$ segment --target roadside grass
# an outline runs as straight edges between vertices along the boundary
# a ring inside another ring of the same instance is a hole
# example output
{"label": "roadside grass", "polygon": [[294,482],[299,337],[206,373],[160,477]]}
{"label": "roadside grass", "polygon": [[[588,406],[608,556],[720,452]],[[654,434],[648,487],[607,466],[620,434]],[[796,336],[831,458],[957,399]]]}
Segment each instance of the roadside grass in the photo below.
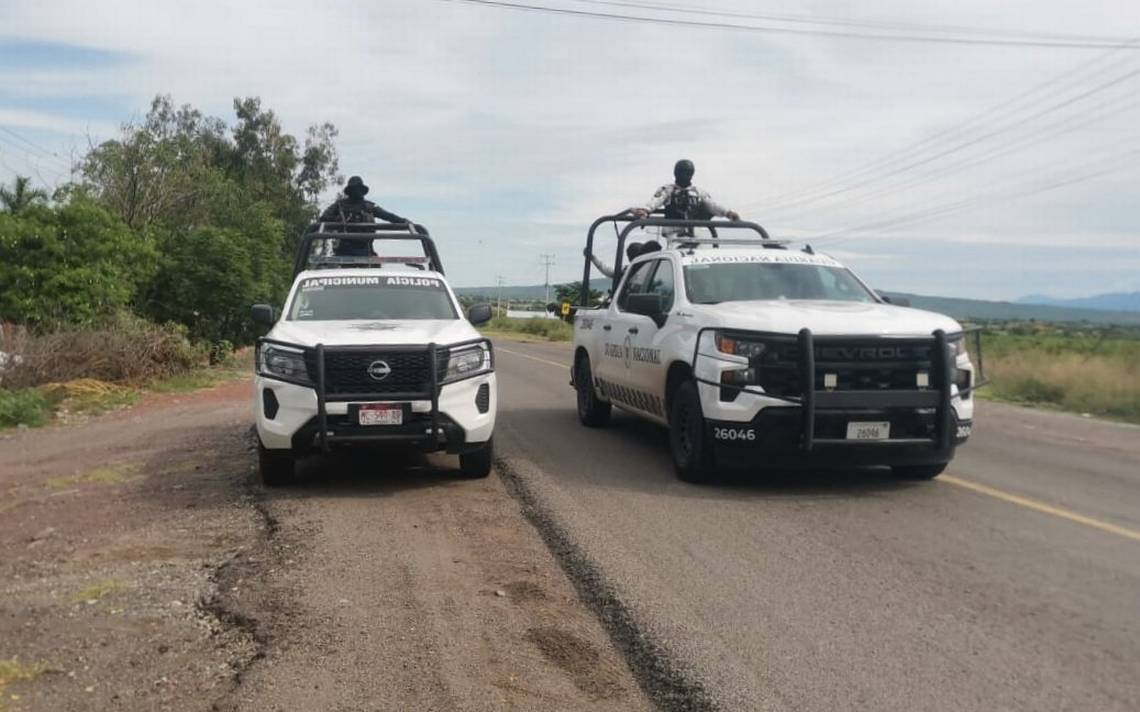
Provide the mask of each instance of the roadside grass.
{"label": "roadside grass", "polygon": [[87,378],[64,382],[11,390],[0,388],[0,429],[24,425],[28,427],[42,427],[58,417],[64,419],[75,416],[90,416],[131,406],[138,402],[145,393],[187,393],[212,387],[221,383],[242,378],[251,368],[251,356],[243,351],[217,366],[197,368],[167,376],[148,379],[136,384],[128,383],[115,383]]}
{"label": "roadside grass", "polygon": [[31,427],[38,427],[44,425],[51,419],[60,399],[57,395],[46,392],[38,388],[23,388],[25,389],[7,390],[0,389],[0,428],[14,427],[21,424]]}
{"label": "roadside grass", "polygon": [[18,702],[21,696],[7,693],[6,687],[14,683],[34,681],[38,677],[48,668],[44,663],[23,663],[16,657],[8,659],[0,659],[0,712],[8,709],[6,702],[10,699]]}
{"label": "roadside grass", "polygon": [[486,336],[530,336],[547,341],[570,341],[573,336],[573,325],[559,320],[536,317],[523,319],[498,316],[479,330]]}
{"label": "roadside grass", "polygon": [[1136,423],[1140,423],[1140,333],[1127,329],[1102,329],[1034,323],[991,324],[983,336],[984,365],[991,384],[978,392],[981,397],[1027,405],[1049,407]]}
{"label": "roadside grass", "polygon": [[71,603],[80,603],[93,604],[105,597],[112,594],[125,590],[127,586],[124,582],[114,579],[107,579],[91,585],[73,594],[70,598]]}
{"label": "roadside grass", "polygon": [[134,478],[142,468],[141,464],[129,462],[111,466],[97,468],[80,474],[50,478],[44,482],[44,486],[53,489],[61,489],[82,484],[89,484],[110,485],[122,483]]}

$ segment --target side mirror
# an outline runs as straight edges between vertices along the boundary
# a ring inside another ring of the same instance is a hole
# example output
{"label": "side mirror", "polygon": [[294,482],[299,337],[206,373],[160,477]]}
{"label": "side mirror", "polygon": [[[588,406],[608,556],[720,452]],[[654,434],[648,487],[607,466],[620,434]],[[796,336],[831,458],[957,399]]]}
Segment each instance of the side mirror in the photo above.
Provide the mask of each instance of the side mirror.
{"label": "side mirror", "polygon": [[256,323],[271,327],[276,323],[276,317],[274,308],[271,305],[260,304],[252,306],[252,319]]}
{"label": "side mirror", "polygon": [[626,308],[629,312],[649,317],[655,321],[659,327],[664,324],[665,318],[664,299],[662,295],[653,293],[630,293],[626,299]]}
{"label": "side mirror", "polygon": [[490,304],[478,304],[472,306],[468,312],[468,319],[471,324],[477,326],[487,323],[492,319],[492,308]]}
{"label": "side mirror", "polygon": [[902,307],[910,307],[911,304],[909,299],[898,297],[891,297],[883,292],[876,292],[879,297],[886,303]]}

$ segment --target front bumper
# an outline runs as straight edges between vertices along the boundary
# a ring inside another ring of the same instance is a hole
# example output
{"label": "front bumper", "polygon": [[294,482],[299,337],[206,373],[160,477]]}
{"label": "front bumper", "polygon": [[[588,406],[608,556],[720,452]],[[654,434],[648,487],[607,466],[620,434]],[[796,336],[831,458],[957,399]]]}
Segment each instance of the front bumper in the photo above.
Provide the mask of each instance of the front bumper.
{"label": "front bumper", "polygon": [[[494,372],[441,386],[438,395],[438,412],[434,434],[431,421],[432,404],[430,400],[400,400],[370,398],[347,401],[330,401],[325,404],[326,427],[324,441],[329,446],[364,444],[413,446],[429,451],[444,450],[455,453],[475,448],[489,441],[494,431],[497,407],[497,384]],[[258,434],[264,447],[273,450],[291,449],[300,453],[322,448],[322,443],[317,393],[315,389],[259,375],[254,378],[253,406],[256,417]],[[358,426],[355,412],[360,403],[405,403],[404,425],[399,426]],[[265,390],[271,392],[277,407],[271,418],[266,407]],[[485,387],[485,397],[480,402],[480,389]]]}
{"label": "front bumper", "polygon": [[[939,424],[936,411],[927,412],[902,408],[878,409],[839,409],[817,410],[815,414],[815,439],[810,450],[803,447],[803,414],[800,407],[771,407],[761,410],[750,422],[706,420],[708,442],[713,442],[718,462],[728,466],[760,466],[776,468],[840,468],[870,466],[902,466],[943,464],[952,460],[957,447],[968,439],[973,421],[953,419],[952,426],[953,435],[944,446],[938,435]],[[891,439],[869,441],[845,439],[847,423],[860,421],[887,422],[891,424]]]}
{"label": "front bumper", "polygon": [[[923,465],[948,463],[972,431],[974,370],[966,355],[953,359],[945,332],[937,331],[927,337],[898,339],[876,336],[816,336],[805,328],[796,336],[740,332],[784,346],[795,345],[795,390],[791,394],[773,395],[761,388],[725,386],[722,375],[728,371],[757,365],[746,359],[717,353],[708,329],[699,333],[694,354],[694,371],[710,439],[720,459],[729,465],[768,463],[777,466]],[[848,440],[846,427],[853,422],[890,422],[890,438],[881,440]],[[889,372],[885,377],[844,382],[839,389],[839,374],[858,370],[868,373]],[[877,353],[890,350],[888,366],[858,361],[860,352]],[[956,379],[966,375],[971,386],[960,392]],[[839,360],[833,355],[842,349],[856,355]],[[920,374],[924,380],[904,388],[905,378],[916,379]],[[817,346],[830,360],[817,362]],[[908,347],[913,355],[904,359],[900,354]],[[877,386],[884,379],[890,386]],[[905,374],[901,383],[896,375]]]}

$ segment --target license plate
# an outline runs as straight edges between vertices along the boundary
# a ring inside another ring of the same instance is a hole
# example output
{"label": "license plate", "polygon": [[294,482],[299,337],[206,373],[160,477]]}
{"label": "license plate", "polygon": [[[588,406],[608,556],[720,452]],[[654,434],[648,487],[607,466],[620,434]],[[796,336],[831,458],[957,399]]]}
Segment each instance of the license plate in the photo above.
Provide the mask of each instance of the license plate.
{"label": "license plate", "polygon": [[847,439],[852,440],[885,440],[889,439],[890,433],[890,422],[849,422],[847,428]]}
{"label": "license plate", "polygon": [[399,404],[361,404],[358,415],[360,425],[364,426],[383,425],[403,425],[403,406]]}

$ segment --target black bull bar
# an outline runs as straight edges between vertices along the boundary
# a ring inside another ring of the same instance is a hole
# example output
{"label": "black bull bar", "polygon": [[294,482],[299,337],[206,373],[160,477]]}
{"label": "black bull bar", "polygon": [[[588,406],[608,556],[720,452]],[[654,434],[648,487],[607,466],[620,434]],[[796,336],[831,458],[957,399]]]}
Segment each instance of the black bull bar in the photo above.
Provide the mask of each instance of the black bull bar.
{"label": "black bull bar", "polygon": [[[950,449],[954,441],[955,420],[952,404],[956,364],[949,351],[951,340],[943,330],[935,330],[930,337],[904,338],[877,336],[816,336],[806,327],[794,335],[728,329],[734,337],[769,342],[794,342],[799,348],[797,367],[801,389],[799,396],[770,394],[747,385],[742,386],[711,381],[698,376],[698,358],[711,358],[700,353],[704,333],[719,331],[706,326],[699,330],[694,347],[693,376],[698,383],[783,401],[801,407],[801,450],[811,452],[816,445],[930,445],[940,450]],[[892,390],[836,390],[816,388],[816,348],[849,344],[853,341],[861,343],[880,343],[885,347],[900,344],[931,346],[931,381],[929,387],[922,389]],[[817,411],[821,409],[866,408],[891,408],[935,408],[937,426],[933,438],[901,438],[865,441],[815,437]],[[976,358],[974,380],[957,394],[961,399],[988,382],[984,377],[981,349],[981,327],[963,329],[962,338],[974,335]]]}
{"label": "black bull bar", "polygon": [[[261,372],[259,358],[256,367],[261,375],[294,384],[314,388],[317,400],[317,440],[321,450],[328,453],[331,443],[359,442],[364,443],[420,443],[435,446],[443,434],[439,405],[439,396],[442,385],[439,370],[439,356],[460,348],[485,343],[490,350],[490,339],[478,338],[441,346],[433,342],[428,344],[346,345],[328,346],[320,343],[313,347],[302,347],[292,343],[262,337],[258,341],[259,353],[262,344],[271,344],[302,350],[306,358],[311,352],[315,360],[315,379],[310,383],[283,378],[275,374]],[[328,393],[325,364],[328,353],[367,353],[382,356],[386,354],[416,352],[425,352],[429,361],[429,375],[424,388],[397,392]],[[327,404],[331,402],[365,402],[420,401],[430,401],[429,425],[422,433],[410,434],[406,433],[388,434],[381,431],[364,434],[338,435],[330,434],[329,429]],[[491,363],[493,368],[494,358],[492,349]]]}

